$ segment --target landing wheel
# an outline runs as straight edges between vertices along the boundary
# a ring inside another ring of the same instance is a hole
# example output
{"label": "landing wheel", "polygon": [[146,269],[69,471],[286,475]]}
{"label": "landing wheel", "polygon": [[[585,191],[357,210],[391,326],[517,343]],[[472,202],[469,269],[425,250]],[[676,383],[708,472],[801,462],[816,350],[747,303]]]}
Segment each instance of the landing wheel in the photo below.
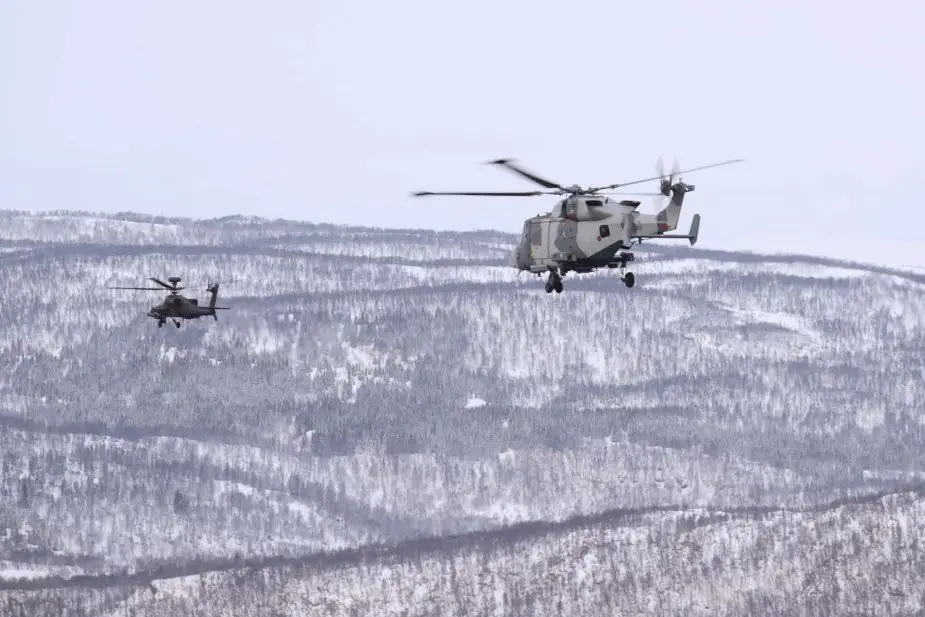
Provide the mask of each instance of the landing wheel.
{"label": "landing wheel", "polygon": [[173,322],[175,323],[176,328],[180,328],[181,327],[181,323],[178,321]]}
{"label": "landing wheel", "polygon": [[563,287],[561,277],[558,272],[552,271],[551,270],[545,286],[546,293],[550,293],[554,290],[558,293],[562,293]]}
{"label": "landing wheel", "polygon": [[162,328],[164,324],[164,322],[162,321],[158,321],[158,328]]}
{"label": "landing wheel", "polygon": [[635,283],[635,275],[631,272],[627,272],[623,277],[623,281],[627,288],[632,288]]}

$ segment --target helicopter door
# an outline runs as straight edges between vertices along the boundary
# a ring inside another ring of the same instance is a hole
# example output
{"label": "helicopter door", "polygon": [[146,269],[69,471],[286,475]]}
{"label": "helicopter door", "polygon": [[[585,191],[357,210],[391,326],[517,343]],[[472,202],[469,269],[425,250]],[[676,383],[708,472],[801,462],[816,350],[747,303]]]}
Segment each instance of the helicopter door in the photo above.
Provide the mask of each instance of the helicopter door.
{"label": "helicopter door", "polygon": [[530,224],[530,246],[531,258],[535,260],[548,259],[549,255],[548,226],[548,221],[532,221]]}

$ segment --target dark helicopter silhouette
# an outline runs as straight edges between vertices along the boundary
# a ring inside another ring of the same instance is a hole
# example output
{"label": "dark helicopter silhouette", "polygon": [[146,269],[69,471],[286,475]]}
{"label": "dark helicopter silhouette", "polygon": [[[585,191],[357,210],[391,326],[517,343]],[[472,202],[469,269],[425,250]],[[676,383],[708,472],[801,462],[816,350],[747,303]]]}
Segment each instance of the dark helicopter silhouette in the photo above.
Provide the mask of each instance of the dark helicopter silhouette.
{"label": "dark helicopter silhouette", "polygon": [[167,319],[171,319],[178,329],[181,325],[180,320],[189,320],[212,315],[217,322],[217,310],[230,310],[230,307],[220,307],[216,305],[219,283],[212,283],[207,286],[206,291],[211,293],[208,306],[200,306],[197,298],[188,298],[178,293],[186,287],[178,287],[177,284],[181,281],[180,277],[170,276],[168,280],[170,284],[153,277],[149,279],[161,287],[108,287],[112,289],[145,290],[156,291],[168,290],[170,294],[160,303],[150,308],[146,316],[158,320],[158,328],[162,327]]}

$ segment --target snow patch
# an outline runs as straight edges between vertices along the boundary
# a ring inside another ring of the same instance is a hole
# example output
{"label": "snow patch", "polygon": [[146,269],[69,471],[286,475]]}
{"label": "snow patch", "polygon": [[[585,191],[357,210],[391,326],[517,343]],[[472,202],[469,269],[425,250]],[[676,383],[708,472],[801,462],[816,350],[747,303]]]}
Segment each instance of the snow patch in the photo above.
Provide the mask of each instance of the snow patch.
{"label": "snow patch", "polygon": [[802,278],[821,279],[854,279],[867,277],[871,276],[871,273],[860,269],[855,269],[844,267],[840,267],[806,264],[765,264],[761,269],[787,276],[794,276]]}
{"label": "snow patch", "polygon": [[343,342],[341,347],[345,350],[346,359],[349,364],[355,365],[365,369],[372,369],[375,365],[374,345],[367,345],[360,347],[351,346],[347,342]]}
{"label": "snow patch", "polygon": [[585,363],[597,381],[602,381],[610,375],[611,371],[604,353],[600,348],[588,353],[585,357]]}
{"label": "snow patch", "polygon": [[466,403],[464,408],[468,409],[479,408],[484,406],[488,403],[485,400],[477,397],[470,397]]}
{"label": "snow patch", "polygon": [[855,415],[855,421],[858,427],[869,432],[883,425],[885,421],[885,409],[883,405],[872,401],[866,403],[858,409]]}
{"label": "snow patch", "polygon": [[790,331],[803,337],[813,344],[821,344],[823,338],[816,330],[806,325],[805,320],[792,314],[780,312],[770,312],[752,308],[742,308],[727,304],[721,306],[731,314],[736,325],[769,324]]}
{"label": "snow patch", "polygon": [[221,494],[225,494],[234,492],[238,492],[250,497],[255,495],[257,491],[254,487],[246,484],[236,482],[216,480],[214,483],[215,487],[219,492]]}
{"label": "snow patch", "polygon": [[800,263],[787,264],[783,263],[756,263],[720,262],[711,260],[691,258],[692,259],[662,260],[646,263],[644,267],[647,274],[679,275],[687,278],[698,275],[702,276],[714,272],[738,272],[748,274],[771,274],[816,279],[857,279],[871,276],[870,272],[860,269]]}
{"label": "snow patch", "polygon": [[558,394],[558,387],[545,384],[541,384],[528,390],[524,387],[524,391],[518,392],[512,395],[511,402],[512,406],[530,409],[542,409],[554,400]]}
{"label": "snow patch", "polygon": [[303,518],[305,522],[311,523],[318,522],[319,514],[313,507],[303,502],[294,500],[287,503],[287,506],[290,511],[299,515]]}
{"label": "snow patch", "polygon": [[288,337],[284,334],[277,334],[270,331],[265,323],[258,329],[252,328],[247,332],[248,347],[254,354],[273,354],[284,348]]}
{"label": "snow patch", "polygon": [[202,578],[199,574],[153,581],[152,586],[157,589],[159,593],[167,596],[182,597],[189,597],[197,590],[202,582]]}
{"label": "snow patch", "polygon": [[0,565],[0,580],[12,580],[35,579],[43,578],[52,575],[51,571],[47,569],[30,567],[24,567],[8,563]]}
{"label": "snow patch", "polygon": [[158,358],[162,361],[166,360],[169,363],[173,363],[177,357],[178,351],[176,347],[172,347],[166,348],[163,343],[160,348]]}

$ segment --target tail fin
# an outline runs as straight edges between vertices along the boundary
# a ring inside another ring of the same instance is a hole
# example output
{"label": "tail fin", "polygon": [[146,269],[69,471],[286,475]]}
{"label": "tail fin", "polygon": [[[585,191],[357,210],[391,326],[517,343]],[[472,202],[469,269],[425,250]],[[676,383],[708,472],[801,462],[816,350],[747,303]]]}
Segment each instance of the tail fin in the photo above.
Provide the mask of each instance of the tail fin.
{"label": "tail fin", "polygon": [[673,186],[669,186],[668,180],[662,182],[662,193],[666,195],[671,194],[671,199],[668,205],[663,209],[657,213],[656,218],[659,232],[665,232],[675,230],[677,227],[684,198],[686,193],[695,190],[695,186],[686,184],[682,181],[677,182]]}
{"label": "tail fin", "polygon": [[209,308],[212,309],[212,314],[215,321],[217,321],[217,311],[214,309],[216,308],[217,296],[219,288],[219,283],[214,283],[207,288],[207,291],[211,294],[209,304]]}
{"label": "tail fin", "polygon": [[693,217],[688,237],[691,246],[695,245],[697,241],[699,233],[700,219],[700,215],[696,213]]}
{"label": "tail fin", "polygon": [[210,313],[216,322],[217,320],[217,310],[230,310],[230,307],[224,307],[216,306],[217,296],[219,289],[219,283],[209,284],[206,290],[211,294],[208,306]]}

